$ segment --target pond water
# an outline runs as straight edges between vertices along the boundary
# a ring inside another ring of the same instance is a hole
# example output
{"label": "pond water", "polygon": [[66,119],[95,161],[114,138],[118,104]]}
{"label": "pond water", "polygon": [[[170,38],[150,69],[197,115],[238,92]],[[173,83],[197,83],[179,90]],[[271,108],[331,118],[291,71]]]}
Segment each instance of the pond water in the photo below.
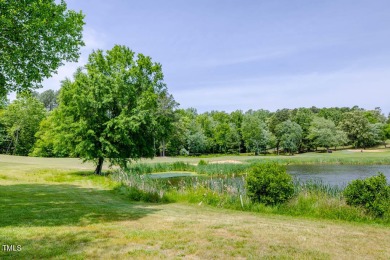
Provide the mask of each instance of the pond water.
{"label": "pond water", "polygon": [[151,174],[149,175],[151,179],[169,178],[182,177],[186,177],[197,176],[193,173],[189,172],[165,172],[163,173],[159,173]]}
{"label": "pond water", "polygon": [[[386,177],[389,183],[390,181],[390,165],[289,165],[287,168],[287,172],[292,175],[294,179],[302,182],[313,181],[333,186],[345,187],[350,181],[357,179],[363,179],[375,175],[379,172],[382,172]],[[197,176],[192,173],[186,172],[167,172],[165,173],[151,174],[150,177],[155,179],[160,178],[168,178],[175,183],[192,176]],[[238,177],[233,181],[239,182],[243,182],[242,178]],[[208,179],[208,177],[198,177],[201,179]]]}
{"label": "pond water", "polygon": [[315,181],[319,181],[325,184],[333,186],[345,187],[350,181],[357,179],[363,179],[375,175],[379,172],[382,172],[386,177],[389,183],[390,181],[390,165],[288,165],[287,168],[287,172],[293,176],[297,180],[304,182],[311,180]]}

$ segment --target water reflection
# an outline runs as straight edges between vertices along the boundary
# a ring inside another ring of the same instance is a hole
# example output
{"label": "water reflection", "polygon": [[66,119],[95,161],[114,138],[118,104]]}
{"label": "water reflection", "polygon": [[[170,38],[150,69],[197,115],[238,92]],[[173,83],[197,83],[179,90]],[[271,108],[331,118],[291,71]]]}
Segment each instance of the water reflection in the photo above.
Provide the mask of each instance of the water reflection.
{"label": "water reflection", "polygon": [[287,168],[287,172],[293,176],[297,180],[304,182],[311,180],[315,181],[319,181],[325,184],[333,186],[345,187],[350,181],[357,179],[363,179],[375,175],[379,172],[383,173],[390,182],[390,166],[386,165],[368,165],[370,166],[362,165],[288,165]]}

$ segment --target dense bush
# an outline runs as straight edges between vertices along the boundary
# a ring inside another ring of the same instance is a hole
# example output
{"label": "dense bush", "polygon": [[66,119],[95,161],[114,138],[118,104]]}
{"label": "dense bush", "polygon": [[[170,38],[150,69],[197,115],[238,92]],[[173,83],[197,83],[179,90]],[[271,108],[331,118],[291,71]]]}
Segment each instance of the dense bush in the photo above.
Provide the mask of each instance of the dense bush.
{"label": "dense bush", "polygon": [[273,205],[282,203],[286,201],[291,198],[294,192],[294,187],[293,183],[292,178],[286,171],[285,167],[281,165],[274,163],[266,163],[262,164],[258,164],[253,166],[249,171],[246,183],[247,193],[251,200],[255,202],[259,202],[268,205]]}
{"label": "dense bush", "polygon": [[345,198],[348,205],[356,206],[360,206],[364,208],[367,212],[371,213],[377,216],[381,216],[389,209],[390,205],[390,187],[387,183],[386,178],[383,173],[378,173],[377,176],[370,177],[363,180],[354,180],[345,188],[344,193]]}

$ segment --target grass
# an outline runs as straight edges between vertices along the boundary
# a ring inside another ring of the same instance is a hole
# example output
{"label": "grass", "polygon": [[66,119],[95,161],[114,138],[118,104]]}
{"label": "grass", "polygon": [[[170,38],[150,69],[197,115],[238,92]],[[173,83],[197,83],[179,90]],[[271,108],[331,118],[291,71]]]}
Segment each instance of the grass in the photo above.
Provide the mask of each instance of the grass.
{"label": "grass", "polygon": [[46,161],[41,159],[36,161],[32,158],[26,161],[19,157],[0,157],[0,245],[22,245],[22,250],[18,252],[7,252],[0,250],[0,259],[92,259],[99,258],[110,259],[201,258],[255,258],[310,259],[359,258],[386,259],[390,258],[390,249],[389,244],[390,228],[382,225],[371,225],[338,221],[308,219],[297,217],[252,213],[209,207],[203,204],[172,203],[160,204],[132,202],[125,196],[114,190],[118,185],[108,177],[96,176],[82,168],[87,166],[75,160],[54,159]]}

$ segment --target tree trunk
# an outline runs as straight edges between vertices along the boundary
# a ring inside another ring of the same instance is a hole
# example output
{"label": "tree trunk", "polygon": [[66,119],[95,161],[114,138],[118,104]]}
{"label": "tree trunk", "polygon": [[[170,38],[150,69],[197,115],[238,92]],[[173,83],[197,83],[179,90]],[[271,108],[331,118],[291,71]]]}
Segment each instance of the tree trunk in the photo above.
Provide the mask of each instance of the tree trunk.
{"label": "tree trunk", "polygon": [[165,157],[165,140],[163,137],[162,144],[162,157]]}
{"label": "tree trunk", "polygon": [[99,157],[97,166],[94,173],[98,175],[101,175],[102,173],[102,165],[103,167],[104,158],[103,157]]}

